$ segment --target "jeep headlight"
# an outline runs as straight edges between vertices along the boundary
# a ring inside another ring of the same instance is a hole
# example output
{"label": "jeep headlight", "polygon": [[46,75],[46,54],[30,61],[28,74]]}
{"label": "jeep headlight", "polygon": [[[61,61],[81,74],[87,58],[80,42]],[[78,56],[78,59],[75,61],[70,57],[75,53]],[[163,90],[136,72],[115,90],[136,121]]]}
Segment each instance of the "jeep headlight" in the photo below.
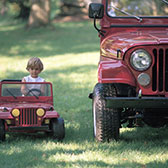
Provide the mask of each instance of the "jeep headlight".
{"label": "jeep headlight", "polygon": [[13,109],[12,112],[11,112],[14,117],[17,117],[21,114],[20,113],[19,109]]}
{"label": "jeep headlight", "polygon": [[132,66],[135,70],[141,71],[145,71],[146,70],[150,67],[152,60],[152,59],[149,53],[146,51],[142,49],[139,49],[135,51],[131,54],[130,62]]}
{"label": "jeep headlight", "polygon": [[36,114],[40,117],[42,117],[45,113],[44,109],[40,108],[38,110],[37,108]]}

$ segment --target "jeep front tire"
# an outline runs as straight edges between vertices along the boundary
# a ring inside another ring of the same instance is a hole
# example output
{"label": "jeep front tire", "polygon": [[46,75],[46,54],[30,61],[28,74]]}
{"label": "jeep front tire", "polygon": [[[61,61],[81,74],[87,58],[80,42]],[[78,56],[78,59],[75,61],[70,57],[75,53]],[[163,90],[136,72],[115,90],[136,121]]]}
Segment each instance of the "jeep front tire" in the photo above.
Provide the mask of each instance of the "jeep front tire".
{"label": "jeep front tire", "polygon": [[58,119],[53,119],[51,123],[52,134],[54,139],[63,140],[65,136],[65,132],[64,121],[62,118],[56,118]]}
{"label": "jeep front tire", "polygon": [[94,136],[98,141],[103,142],[107,141],[108,142],[111,140],[118,140],[119,138],[119,110],[117,109],[112,108],[112,109],[106,107],[105,102],[105,97],[115,97],[116,95],[116,90],[114,86],[110,84],[99,84],[99,83],[95,86],[93,94],[93,114]]}

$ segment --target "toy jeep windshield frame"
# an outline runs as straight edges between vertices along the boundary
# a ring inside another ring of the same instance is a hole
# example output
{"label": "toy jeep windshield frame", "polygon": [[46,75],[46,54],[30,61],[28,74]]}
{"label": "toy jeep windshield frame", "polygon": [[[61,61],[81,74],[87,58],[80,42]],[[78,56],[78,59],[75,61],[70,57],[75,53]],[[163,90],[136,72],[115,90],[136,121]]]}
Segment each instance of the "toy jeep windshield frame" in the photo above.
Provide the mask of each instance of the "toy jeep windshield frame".
{"label": "toy jeep windshield frame", "polygon": [[[134,0],[130,1],[116,0],[102,0],[102,3],[97,4],[91,3],[89,7],[89,17],[94,19],[94,26],[99,33],[100,41],[100,59],[98,69],[98,82],[95,86],[93,92],[89,96],[93,101],[93,112],[94,134],[95,138],[99,141],[108,141],[112,139],[119,140],[119,130],[123,123],[128,123],[128,127],[131,127],[139,125],[139,121],[153,127],[160,127],[166,125],[168,122],[168,115],[167,111],[168,105],[168,11],[167,13],[168,3],[166,0],[150,1],[141,0],[143,1]],[[100,19],[100,27],[99,29],[96,23],[96,19]]]}
{"label": "toy jeep windshield frame", "polygon": [[[54,110],[53,97],[52,83],[48,82],[22,82],[19,80],[4,80],[0,82],[0,140],[3,141],[5,140],[5,136],[7,132],[40,132],[38,131],[51,133],[53,137],[60,140],[64,138],[65,134],[64,121],[60,116],[57,111]],[[25,90],[23,92],[23,86]]]}
{"label": "toy jeep windshield frame", "polygon": [[[24,82],[9,80],[2,80],[0,84],[0,92],[1,98],[0,96],[1,102],[6,102],[4,101],[11,102],[23,102],[21,101],[31,102],[35,101],[37,99],[38,102],[44,102],[48,103],[53,104],[53,100],[52,85],[50,82]],[[26,94],[24,95],[21,90],[22,86],[25,86],[26,88]],[[39,88],[43,88],[43,92],[42,89]]]}

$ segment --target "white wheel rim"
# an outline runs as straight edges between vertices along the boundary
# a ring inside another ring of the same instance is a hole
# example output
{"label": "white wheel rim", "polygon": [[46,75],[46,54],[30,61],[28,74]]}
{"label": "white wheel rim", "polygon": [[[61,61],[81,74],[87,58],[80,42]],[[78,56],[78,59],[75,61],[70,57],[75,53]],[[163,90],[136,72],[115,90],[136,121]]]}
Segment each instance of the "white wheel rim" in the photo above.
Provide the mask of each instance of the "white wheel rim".
{"label": "white wheel rim", "polygon": [[93,118],[94,122],[93,120],[94,124],[94,136],[96,136],[96,112],[95,107],[95,103],[94,101],[93,108]]}

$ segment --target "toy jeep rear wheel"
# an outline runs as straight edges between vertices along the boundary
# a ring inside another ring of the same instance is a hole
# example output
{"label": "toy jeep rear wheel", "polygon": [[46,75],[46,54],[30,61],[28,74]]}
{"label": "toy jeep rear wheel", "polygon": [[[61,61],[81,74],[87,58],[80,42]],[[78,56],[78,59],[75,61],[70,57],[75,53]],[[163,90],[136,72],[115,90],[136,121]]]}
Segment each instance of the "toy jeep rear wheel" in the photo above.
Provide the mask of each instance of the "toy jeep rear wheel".
{"label": "toy jeep rear wheel", "polygon": [[2,120],[0,120],[0,141],[5,141],[5,130],[4,121]]}
{"label": "toy jeep rear wheel", "polygon": [[107,96],[111,96],[112,97],[116,96],[116,90],[114,86],[109,84],[97,84],[94,89],[93,96],[93,115],[94,131],[94,135],[97,140],[101,142],[107,141],[108,142],[111,140],[118,140],[119,138],[119,110],[117,109],[111,109],[106,107],[104,98]]}
{"label": "toy jeep rear wheel", "polygon": [[52,134],[54,139],[56,139],[60,140],[64,139],[65,135],[65,133],[64,120],[61,118],[56,118],[58,119],[53,119],[51,123]]}

